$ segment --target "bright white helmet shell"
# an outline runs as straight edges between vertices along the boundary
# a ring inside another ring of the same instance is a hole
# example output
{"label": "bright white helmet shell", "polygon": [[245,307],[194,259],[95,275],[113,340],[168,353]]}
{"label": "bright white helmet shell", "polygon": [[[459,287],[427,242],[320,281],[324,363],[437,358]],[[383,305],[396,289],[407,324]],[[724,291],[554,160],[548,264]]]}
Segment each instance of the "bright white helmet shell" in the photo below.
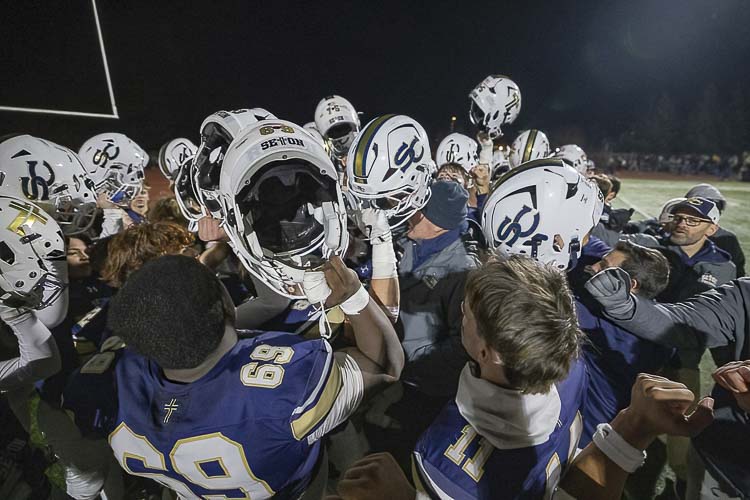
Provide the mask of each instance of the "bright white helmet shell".
{"label": "bright white helmet shell", "polygon": [[19,198],[0,195],[0,283],[0,303],[9,307],[21,307],[38,310],[48,306],[54,302],[66,286],[55,277],[49,260],[65,259],[64,239],[59,227],[52,217],[31,202]]}
{"label": "bright white helmet shell", "polygon": [[303,127],[312,137],[316,139],[323,148],[328,151],[329,147],[324,138],[318,129],[314,121],[313,122],[309,122],[303,125]]}
{"label": "bright white helmet shell", "polygon": [[200,129],[201,143],[191,167],[192,187],[198,202],[203,208],[206,213],[217,219],[223,219],[224,215],[218,200],[218,190],[221,166],[226,153],[232,141],[246,129],[261,121],[276,118],[273,114],[262,108],[253,108],[228,111],[217,111],[205,119]]}
{"label": "bright white helmet shell", "polygon": [[347,153],[352,142],[360,129],[360,120],[358,114],[352,104],[346,99],[337,95],[332,95],[321,100],[318,104],[315,111],[315,125],[322,136],[329,144],[329,148],[338,159],[343,158]]}
{"label": "bright white helmet shell", "polygon": [[67,148],[45,140],[28,135],[18,135],[4,140],[0,145],[0,194],[16,197],[34,202],[55,219],[67,235],[79,234],[88,230],[93,223],[96,215],[96,196],[93,183],[88,177],[77,155]]}
{"label": "bright white helmet shell", "polygon": [[502,256],[521,255],[529,257],[562,270],[567,269],[572,259],[578,258],[586,236],[599,221],[603,210],[603,197],[596,184],[559,160],[545,159],[530,162],[505,174],[493,188],[486,201],[481,218],[482,228],[489,248]]}
{"label": "bright white helmet shell", "polygon": [[225,214],[224,227],[229,236],[236,254],[248,270],[278,293],[291,298],[303,298],[300,287],[305,271],[315,267],[334,254],[343,255],[348,244],[346,211],[335,168],[326,152],[314,138],[300,126],[284,120],[267,120],[247,129],[232,142],[225,157],[220,176],[220,199]]}
{"label": "bright white helmet shell", "polygon": [[174,180],[177,174],[179,167],[189,159],[195,156],[198,147],[191,141],[185,138],[176,138],[164,144],[159,152],[158,161],[159,168],[164,176],[169,180]]}
{"label": "bright white helmet shell", "polygon": [[103,133],[95,136],[86,141],[81,147],[78,154],[89,176],[94,183],[97,194],[106,193],[113,203],[126,207],[132,199],[140,193],[144,176],[144,172],[149,160],[148,154],[137,144],[125,135],[118,133]]}
{"label": "bright white helmet shell", "polygon": [[447,163],[456,163],[462,166],[468,172],[478,165],[478,145],[475,140],[465,135],[458,133],[451,133],[442,140],[437,149],[436,156],[436,164],[439,167]]}
{"label": "bright white helmet shell", "polygon": [[509,160],[510,168],[515,168],[524,163],[534,160],[546,158],[550,155],[550,145],[547,136],[542,132],[535,129],[522,131],[514,141],[510,149]]}
{"label": "bright white helmet shell", "polygon": [[503,135],[500,127],[514,123],[521,109],[521,94],[518,85],[505,75],[492,75],[487,77],[469,93],[470,103],[470,119],[472,123],[488,133],[492,139]]}
{"label": "bright white helmet shell", "polygon": [[585,176],[588,169],[588,159],[586,154],[583,149],[576,145],[572,144],[566,144],[557,149],[554,156],[561,159],[580,173]]}
{"label": "bright white helmet shell", "polygon": [[369,204],[386,211],[391,227],[395,228],[424,206],[429,199],[431,178],[436,169],[432,159],[428,137],[422,126],[412,118],[402,115],[384,115],[373,120],[364,127],[351,146],[346,167],[348,190],[363,204]]}

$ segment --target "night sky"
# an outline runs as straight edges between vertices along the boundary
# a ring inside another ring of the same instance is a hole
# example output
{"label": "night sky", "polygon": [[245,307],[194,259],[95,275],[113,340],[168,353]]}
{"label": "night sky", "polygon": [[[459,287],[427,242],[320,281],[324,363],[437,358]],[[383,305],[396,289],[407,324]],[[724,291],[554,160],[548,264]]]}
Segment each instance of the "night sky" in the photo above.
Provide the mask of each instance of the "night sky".
{"label": "night sky", "polygon": [[[265,2],[246,0],[233,2],[97,1],[120,120],[77,118],[0,111],[0,133],[25,132],[48,138],[77,150],[83,140],[99,132],[119,130],[151,150],[172,138],[183,135],[196,141],[201,120],[215,110],[260,106],[299,124],[312,120],[315,105],[324,96],[336,93],[348,98],[366,121],[385,112],[407,114],[421,122],[436,141],[446,133],[451,114],[458,116],[458,130],[469,130],[467,93],[489,73],[507,74],[519,84],[523,98],[522,113],[508,136],[523,128],[535,127],[547,131],[554,146],[571,141],[596,149],[604,136],[627,130],[659,92],[669,92],[679,107],[693,106],[709,82],[715,82],[723,92],[750,82],[750,7],[743,0],[643,1],[457,2]],[[0,105],[63,109],[109,114],[109,101],[90,0],[56,1],[0,0]]]}

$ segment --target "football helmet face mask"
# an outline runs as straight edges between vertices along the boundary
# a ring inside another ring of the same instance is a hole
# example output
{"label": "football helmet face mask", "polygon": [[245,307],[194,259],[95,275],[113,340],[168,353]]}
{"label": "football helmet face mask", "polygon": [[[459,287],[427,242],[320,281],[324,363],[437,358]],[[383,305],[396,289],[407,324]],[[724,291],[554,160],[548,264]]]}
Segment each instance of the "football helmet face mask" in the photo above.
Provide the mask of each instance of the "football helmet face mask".
{"label": "football helmet face mask", "polygon": [[510,169],[515,168],[524,163],[534,160],[546,158],[550,155],[550,147],[548,137],[542,132],[535,129],[522,131],[512,144],[510,150],[509,159]]}
{"label": "football helmet face mask", "polygon": [[222,162],[232,141],[244,130],[260,121],[276,118],[273,114],[262,108],[254,108],[229,111],[218,111],[205,119],[200,130],[201,142],[192,167],[192,186],[198,202],[204,209],[206,213],[217,219],[223,219],[224,215],[218,200],[218,191]]}
{"label": "football helmet face mask", "polygon": [[174,180],[181,165],[191,158],[194,157],[197,151],[197,146],[188,139],[184,138],[176,138],[164,144],[159,151],[158,161],[158,165],[163,175],[170,181]]}
{"label": "football helmet face mask", "polygon": [[96,199],[93,182],[89,179],[77,155],[70,150],[51,142],[28,135],[19,135],[5,139],[0,145],[0,194],[16,197],[34,202],[55,219],[66,235],[80,234],[87,231],[93,223],[97,212]]}
{"label": "football helmet face mask", "polygon": [[580,173],[585,176],[586,176],[588,168],[588,159],[586,154],[583,149],[576,145],[572,144],[564,145],[557,149],[554,156],[561,159]]}
{"label": "football helmet face mask", "polygon": [[182,214],[188,221],[195,223],[206,215],[203,208],[200,203],[193,184],[194,178],[193,172],[194,168],[194,158],[188,158],[178,169],[175,177],[174,188],[175,198]]}
{"label": "football helmet face mask", "polygon": [[360,120],[356,111],[350,102],[344,98],[336,95],[332,95],[321,100],[318,104],[315,111],[315,124],[318,131],[329,144],[329,148],[337,159],[342,159],[347,153],[360,128]]}
{"label": "football helmet face mask", "polygon": [[335,168],[327,154],[317,141],[301,127],[290,122],[279,120],[266,120],[247,129],[233,141],[225,157],[220,178],[220,199],[226,216],[223,226],[231,241],[234,251],[248,271],[267,284],[278,293],[289,298],[304,298],[300,285],[306,270],[315,269],[333,254],[344,255],[348,244],[347,215]]}
{"label": "football helmet face mask", "polygon": [[521,94],[518,86],[506,76],[500,75],[492,75],[487,77],[469,93],[470,103],[470,119],[473,124],[489,134],[492,139],[502,136],[501,127],[513,123],[521,111]]}
{"label": "football helmet face mask", "polygon": [[489,247],[501,256],[522,255],[556,267],[561,270],[567,269],[571,261],[578,258],[586,236],[599,221],[603,210],[603,197],[597,186],[560,160],[544,159],[530,162],[505,174],[494,186],[486,201],[481,217],[482,229]]}
{"label": "football helmet face mask", "polygon": [[110,201],[118,206],[127,207],[132,200],[140,193],[149,157],[141,147],[125,135],[117,133],[103,133],[95,136],[86,141],[79,150],[79,156],[89,176],[95,185],[97,194],[106,193]]}
{"label": "football helmet face mask", "polygon": [[45,308],[54,302],[65,288],[65,284],[55,277],[49,261],[53,259],[65,259],[64,239],[61,230],[53,218],[31,202],[15,197],[0,195],[0,271],[0,303],[8,307],[32,309],[37,310]]}
{"label": "football helmet face mask", "polygon": [[479,148],[477,142],[473,139],[465,135],[457,133],[452,133],[444,138],[438,146],[436,153],[436,164],[439,167],[447,163],[456,163],[462,166],[468,172],[478,165],[479,158],[478,153]]}
{"label": "football helmet face mask", "polygon": [[426,204],[430,195],[430,182],[436,170],[432,157],[427,134],[420,124],[411,118],[403,115],[384,115],[373,120],[367,124],[356,138],[349,151],[346,168],[348,189],[359,202],[360,207],[365,208],[369,206],[386,211],[392,229],[402,224],[418,210]]}

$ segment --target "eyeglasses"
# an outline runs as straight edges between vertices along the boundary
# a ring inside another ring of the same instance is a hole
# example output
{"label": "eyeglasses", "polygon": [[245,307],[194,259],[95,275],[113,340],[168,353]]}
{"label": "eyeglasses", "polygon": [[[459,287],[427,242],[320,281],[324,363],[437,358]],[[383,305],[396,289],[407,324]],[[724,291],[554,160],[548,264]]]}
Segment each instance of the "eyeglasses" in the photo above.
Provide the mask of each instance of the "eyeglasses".
{"label": "eyeglasses", "polygon": [[698,226],[702,223],[711,223],[711,220],[679,215],[669,215],[667,218],[667,222],[673,223],[678,226],[682,221],[689,227],[694,227]]}

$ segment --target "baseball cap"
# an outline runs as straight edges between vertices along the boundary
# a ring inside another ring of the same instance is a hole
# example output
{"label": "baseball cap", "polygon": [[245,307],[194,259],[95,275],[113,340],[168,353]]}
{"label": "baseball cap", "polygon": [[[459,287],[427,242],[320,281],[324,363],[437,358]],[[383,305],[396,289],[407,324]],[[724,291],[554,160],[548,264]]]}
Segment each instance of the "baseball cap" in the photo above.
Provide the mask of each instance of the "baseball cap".
{"label": "baseball cap", "polygon": [[720,211],[714,202],[705,198],[697,197],[692,197],[675,204],[671,207],[669,213],[673,214],[681,209],[686,209],[691,211],[703,219],[710,221],[715,224],[718,224],[720,217]]}

